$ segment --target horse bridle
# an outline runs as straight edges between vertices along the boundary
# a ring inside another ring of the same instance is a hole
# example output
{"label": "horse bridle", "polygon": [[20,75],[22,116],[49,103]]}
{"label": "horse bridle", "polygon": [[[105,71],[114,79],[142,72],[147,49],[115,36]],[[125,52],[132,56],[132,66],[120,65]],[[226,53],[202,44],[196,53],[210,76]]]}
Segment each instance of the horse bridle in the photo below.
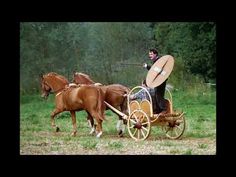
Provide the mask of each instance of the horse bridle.
{"label": "horse bridle", "polygon": [[43,84],[50,88],[50,91],[46,91],[51,94],[55,93],[59,93],[63,91],[65,88],[62,88],[58,90],[54,91],[53,90],[47,83],[46,81],[43,81]]}
{"label": "horse bridle", "polygon": [[[53,93],[51,87],[46,83],[47,82],[43,80],[42,82],[43,86],[43,90],[48,93]],[[49,91],[44,87],[46,86],[51,90]]]}

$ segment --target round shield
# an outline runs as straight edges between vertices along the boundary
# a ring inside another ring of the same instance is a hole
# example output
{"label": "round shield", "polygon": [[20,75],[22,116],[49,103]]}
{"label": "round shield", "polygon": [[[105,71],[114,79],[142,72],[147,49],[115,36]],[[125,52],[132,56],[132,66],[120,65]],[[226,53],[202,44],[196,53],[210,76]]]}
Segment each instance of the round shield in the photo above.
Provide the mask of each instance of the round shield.
{"label": "round shield", "polygon": [[147,86],[151,88],[157,87],[158,86],[164,82],[169,76],[171,73],[173,69],[174,63],[174,58],[170,55],[165,55],[160,58],[154,63],[150,69],[147,74],[146,81]]}

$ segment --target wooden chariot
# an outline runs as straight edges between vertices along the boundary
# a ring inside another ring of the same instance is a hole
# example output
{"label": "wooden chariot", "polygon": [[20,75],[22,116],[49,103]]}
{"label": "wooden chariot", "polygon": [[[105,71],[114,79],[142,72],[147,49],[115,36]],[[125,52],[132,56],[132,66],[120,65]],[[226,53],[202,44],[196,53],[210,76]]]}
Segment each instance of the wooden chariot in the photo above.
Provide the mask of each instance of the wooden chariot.
{"label": "wooden chariot", "polygon": [[[128,116],[113,107],[106,102],[105,102],[107,106],[127,120],[127,128],[130,136],[135,140],[143,140],[147,139],[150,134],[152,126],[160,125],[166,136],[171,139],[177,139],[181,137],[185,131],[186,123],[184,115],[184,112],[177,112],[173,110],[172,97],[171,93],[168,88],[167,90],[169,98],[167,99],[168,105],[167,112],[164,114],[153,114],[152,99],[150,94],[146,88],[141,86],[136,86],[131,90],[127,96]],[[148,96],[148,99],[138,100],[130,100],[130,95],[142,89],[143,89]]]}

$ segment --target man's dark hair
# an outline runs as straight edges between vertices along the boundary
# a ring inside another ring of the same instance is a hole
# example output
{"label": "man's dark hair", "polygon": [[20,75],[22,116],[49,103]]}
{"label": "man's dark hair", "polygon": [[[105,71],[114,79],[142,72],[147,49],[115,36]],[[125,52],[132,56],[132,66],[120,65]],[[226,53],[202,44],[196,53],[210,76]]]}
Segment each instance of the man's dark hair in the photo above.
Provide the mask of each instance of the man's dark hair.
{"label": "man's dark hair", "polygon": [[146,80],[145,78],[142,82],[143,85],[147,86],[146,81]]}
{"label": "man's dark hair", "polygon": [[153,53],[158,55],[158,53],[157,49],[153,49],[155,48],[151,49],[150,48],[149,52],[153,52]]}

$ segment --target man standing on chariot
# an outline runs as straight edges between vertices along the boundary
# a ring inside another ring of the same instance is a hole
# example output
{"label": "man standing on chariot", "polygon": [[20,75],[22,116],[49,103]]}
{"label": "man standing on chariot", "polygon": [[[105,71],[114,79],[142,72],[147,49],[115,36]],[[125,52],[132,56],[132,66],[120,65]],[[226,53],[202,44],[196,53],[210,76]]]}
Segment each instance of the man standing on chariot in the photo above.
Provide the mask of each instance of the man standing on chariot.
{"label": "man standing on chariot", "polygon": [[[153,109],[154,113],[158,114],[161,113],[163,114],[166,113],[167,108],[166,101],[164,98],[165,91],[166,85],[166,81],[167,83],[168,77],[162,84],[154,88],[155,94],[153,98]],[[153,64],[160,58],[158,55],[158,51],[155,49],[150,49],[149,52],[149,58],[152,60]],[[150,66],[146,63],[144,63],[143,66],[145,68],[149,71],[152,66]]]}

